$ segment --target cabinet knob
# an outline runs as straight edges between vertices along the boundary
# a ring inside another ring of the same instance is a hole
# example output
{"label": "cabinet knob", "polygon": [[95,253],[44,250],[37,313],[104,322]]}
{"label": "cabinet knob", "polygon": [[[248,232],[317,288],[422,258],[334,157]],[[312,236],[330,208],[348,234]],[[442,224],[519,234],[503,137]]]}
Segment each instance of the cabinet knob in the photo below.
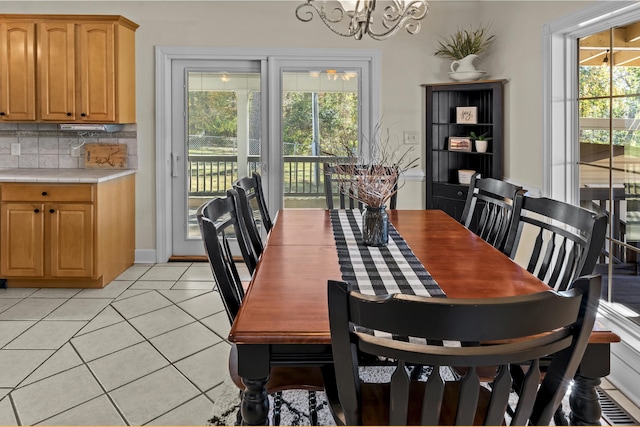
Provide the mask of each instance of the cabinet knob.
{"label": "cabinet knob", "polygon": [[0,112],[0,116],[4,116],[7,114],[4,112]]}
{"label": "cabinet knob", "polygon": [[35,210],[34,208],[34,213],[39,213],[40,211],[40,210],[36,208]]}
{"label": "cabinet knob", "polygon": [[83,117],[86,117],[88,115],[85,113],[81,113],[82,118]]}
{"label": "cabinet knob", "polygon": [[49,194],[45,191],[44,190],[41,194],[43,195],[41,196],[46,196]]}
{"label": "cabinet knob", "polygon": [[463,192],[462,191],[458,191],[457,194],[458,196],[462,196],[463,194]]}
{"label": "cabinet knob", "polygon": [[56,211],[54,209],[50,209],[49,211],[50,213],[54,213]]}
{"label": "cabinet knob", "polygon": [[66,115],[67,116],[69,117],[73,115],[72,114],[71,112],[67,112]]}

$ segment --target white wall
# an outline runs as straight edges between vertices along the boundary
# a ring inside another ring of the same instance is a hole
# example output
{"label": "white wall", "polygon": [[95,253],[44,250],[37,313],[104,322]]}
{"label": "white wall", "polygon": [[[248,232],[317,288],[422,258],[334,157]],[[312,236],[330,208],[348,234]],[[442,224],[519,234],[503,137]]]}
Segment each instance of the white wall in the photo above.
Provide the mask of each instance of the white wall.
{"label": "white wall", "polygon": [[[431,1],[429,14],[422,22],[422,31],[413,37],[403,32],[382,43],[366,39],[359,42],[334,35],[316,18],[311,23],[302,23],[295,18],[295,8],[301,1],[110,1],[0,1],[0,13],[101,14],[122,15],[141,25],[136,33],[137,115],[139,171],[137,175],[136,232],[136,250],[155,250],[155,118],[154,45],[272,47],[375,48],[381,49],[383,62],[381,94],[384,123],[400,135],[406,130],[421,131],[421,155],[424,160],[423,95],[421,84],[446,81],[450,61],[433,55],[440,35],[447,35],[459,27],[491,22],[491,28],[498,38],[492,47],[476,64],[478,68],[488,72],[488,78],[507,78],[506,91],[505,177],[532,189],[542,188],[542,25],[592,3],[576,1]],[[424,208],[424,182],[407,182],[399,196],[399,208]]]}

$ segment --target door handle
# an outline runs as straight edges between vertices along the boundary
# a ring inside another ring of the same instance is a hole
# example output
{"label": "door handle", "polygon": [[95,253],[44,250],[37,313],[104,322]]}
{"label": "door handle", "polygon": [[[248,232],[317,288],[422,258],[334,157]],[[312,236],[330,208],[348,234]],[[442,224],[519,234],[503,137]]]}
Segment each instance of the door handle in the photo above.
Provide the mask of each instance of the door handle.
{"label": "door handle", "polygon": [[181,157],[173,153],[171,153],[171,176],[174,178],[178,177],[178,162],[180,158]]}

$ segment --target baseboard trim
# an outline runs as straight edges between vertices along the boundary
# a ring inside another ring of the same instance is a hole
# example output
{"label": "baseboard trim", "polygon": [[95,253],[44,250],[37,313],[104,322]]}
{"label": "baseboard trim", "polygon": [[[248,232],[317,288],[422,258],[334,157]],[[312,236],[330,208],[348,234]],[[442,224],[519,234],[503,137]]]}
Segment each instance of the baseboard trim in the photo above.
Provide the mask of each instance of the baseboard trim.
{"label": "baseboard trim", "polygon": [[188,255],[184,255],[186,256],[171,256],[168,261],[169,262],[208,262],[208,260],[206,256]]}

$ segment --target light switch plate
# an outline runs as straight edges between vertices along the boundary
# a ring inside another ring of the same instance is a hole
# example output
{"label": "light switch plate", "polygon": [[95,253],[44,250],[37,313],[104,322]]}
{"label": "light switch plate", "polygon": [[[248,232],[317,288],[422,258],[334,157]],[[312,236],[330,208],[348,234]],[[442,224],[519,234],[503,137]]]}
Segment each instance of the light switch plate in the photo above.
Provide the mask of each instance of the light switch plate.
{"label": "light switch plate", "polygon": [[416,131],[404,131],[403,137],[404,143],[404,144],[409,145],[418,145],[418,132]]}

